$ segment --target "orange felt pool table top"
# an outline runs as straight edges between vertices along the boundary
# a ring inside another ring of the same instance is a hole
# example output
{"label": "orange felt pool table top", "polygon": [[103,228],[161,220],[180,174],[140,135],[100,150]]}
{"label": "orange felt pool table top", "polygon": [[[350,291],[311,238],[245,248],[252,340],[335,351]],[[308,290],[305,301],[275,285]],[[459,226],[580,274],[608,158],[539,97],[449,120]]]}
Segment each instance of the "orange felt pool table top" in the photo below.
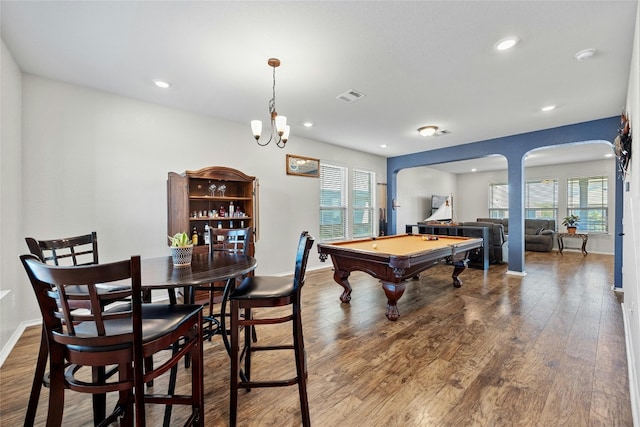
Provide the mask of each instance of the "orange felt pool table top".
{"label": "orange felt pool table top", "polygon": [[466,238],[467,237],[419,235],[404,234],[406,235],[385,236],[373,238],[327,243],[321,244],[324,246],[329,246],[342,249],[347,251],[366,252],[395,256],[410,256],[444,248],[460,245],[476,239]]}

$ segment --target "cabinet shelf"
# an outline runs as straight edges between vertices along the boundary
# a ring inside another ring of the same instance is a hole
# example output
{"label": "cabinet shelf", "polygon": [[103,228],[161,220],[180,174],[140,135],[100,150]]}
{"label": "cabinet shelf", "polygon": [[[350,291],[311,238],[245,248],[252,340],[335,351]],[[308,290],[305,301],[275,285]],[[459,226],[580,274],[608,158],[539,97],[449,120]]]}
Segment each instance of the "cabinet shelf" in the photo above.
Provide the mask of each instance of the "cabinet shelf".
{"label": "cabinet shelf", "polygon": [[215,196],[204,196],[190,195],[189,200],[211,201],[216,202],[247,201],[251,201],[254,199],[251,197],[243,197],[227,196],[223,197]]}
{"label": "cabinet shelf", "polygon": [[[252,256],[254,252],[254,242],[258,240],[259,234],[258,225],[258,181],[255,177],[249,176],[240,171],[231,168],[220,166],[213,166],[193,171],[188,170],[183,173],[168,172],[167,183],[168,223],[168,236],[180,232],[187,232],[190,236],[194,229],[200,236],[204,233],[205,225],[217,227],[219,221],[225,228],[233,226],[237,229],[241,224],[253,229],[252,237],[249,243],[249,252]],[[194,212],[201,214],[224,211],[228,212],[232,203],[236,212],[244,213],[244,216],[219,217],[215,216],[193,216]],[[218,189],[222,186],[226,187],[224,197],[218,190],[212,195],[210,191],[214,186]]]}
{"label": "cabinet shelf", "polygon": [[252,218],[251,216],[235,217],[208,217],[202,216],[204,217],[190,217],[189,220],[192,221],[232,221],[237,220],[242,221],[251,220]]}

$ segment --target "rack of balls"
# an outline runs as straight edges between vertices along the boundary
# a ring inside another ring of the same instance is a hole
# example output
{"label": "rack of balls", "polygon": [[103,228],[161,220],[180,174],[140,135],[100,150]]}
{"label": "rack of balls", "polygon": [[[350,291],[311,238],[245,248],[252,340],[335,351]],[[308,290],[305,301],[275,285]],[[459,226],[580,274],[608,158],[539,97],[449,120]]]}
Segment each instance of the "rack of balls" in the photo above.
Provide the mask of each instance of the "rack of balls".
{"label": "rack of balls", "polygon": [[423,235],[422,238],[423,241],[429,241],[438,240],[438,236],[432,235]]}

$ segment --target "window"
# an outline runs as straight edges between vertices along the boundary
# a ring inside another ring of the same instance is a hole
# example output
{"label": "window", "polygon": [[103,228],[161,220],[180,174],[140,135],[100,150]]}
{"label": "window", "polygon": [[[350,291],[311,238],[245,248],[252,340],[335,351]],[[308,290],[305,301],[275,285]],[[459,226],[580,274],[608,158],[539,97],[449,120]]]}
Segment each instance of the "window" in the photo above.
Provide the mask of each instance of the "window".
{"label": "window", "polygon": [[374,212],[373,210],[374,204],[374,185],[375,173],[358,170],[353,170],[353,191],[352,195],[353,203],[353,237],[372,237],[374,232],[373,223]]}
{"label": "window", "polygon": [[577,230],[585,232],[600,232],[604,233],[608,232],[608,181],[606,176],[595,176],[593,177],[581,177],[568,179],[567,186],[567,215],[576,215],[580,217]]}
{"label": "window", "polygon": [[490,184],[489,195],[490,199],[489,204],[489,218],[508,218],[508,204],[509,200],[508,189],[508,184]]}
{"label": "window", "polygon": [[[524,202],[525,214],[525,218],[534,219],[550,219],[557,220],[557,195],[558,193],[557,180],[549,179],[541,180],[527,181],[525,185],[525,198]],[[509,197],[508,184],[490,184],[490,191],[489,216],[492,218],[508,218],[508,211]]]}
{"label": "window", "polygon": [[526,219],[547,219],[557,221],[557,210],[558,204],[557,202],[558,184],[557,180],[551,179],[544,179],[546,180],[527,181],[525,187],[525,199],[524,206]]}
{"label": "window", "polygon": [[328,165],[321,162],[320,167],[320,240],[328,240],[346,238],[347,234],[346,219],[347,202],[346,193],[346,168],[340,166]]}

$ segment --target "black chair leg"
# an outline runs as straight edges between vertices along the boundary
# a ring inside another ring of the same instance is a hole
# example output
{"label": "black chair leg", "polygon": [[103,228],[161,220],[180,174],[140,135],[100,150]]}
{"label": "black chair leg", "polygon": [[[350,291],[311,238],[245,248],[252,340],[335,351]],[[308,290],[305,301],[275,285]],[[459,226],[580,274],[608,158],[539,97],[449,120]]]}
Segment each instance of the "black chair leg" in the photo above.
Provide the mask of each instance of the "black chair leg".
{"label": "black chair leg", "polygon": [[[251,330],[255,325],[248,325],[243,328],[244,330],[244,361],[245,361],[243,382],[244,381],[248,382],[251,381],[251,371],[252,353],[252,348]],[[251,308],[245,308],[244,313],[244,319],[247,320],[251,319]],[[251,390],[248,386],[245,391],[249,392]]]}
{"label": "black chair leg", "polygon": [[311,425],[308,399],[306,387],[307,379],[306,358],[302,328],[302,324],[300,312],[298,311],[295,315],[293,321],[294,348],[296,363],[296,367],[301,411],[303,426],[307,427]]}
{"label": "black chair leg", "polygon": [[[101,421],[105,419],[106,415],[106,394],[102,393],[102,394],[92,394],[93,405],[93,409],[94,425],[99,425]],[[106,374],[106,368],[101,366],[99,367],[92,367],[92,379],[93,383],[100,383],[105,380]]]}
{"label": "black chair leg", "polygon": [[229,409],[230,415],[230,426],[235,427],[237,422],[238,394],[239,361],[239,332],[238,328],[239,314],[238,302],[231,302],[230,336],[230,341],[229,354],[231,359],[230,364],[230,405]]}
{"label": "black chair leg", "polygon": [[[174,395],[176,386],[177,376],[177,370],[178,366],[177,364],[170,368],[170,376],[168,388],[168,395]],[[172,410],[172,405],[166,405],[165,410],[163,426],[165,427],[169,427],[171,418]],[[179,343],[175,343],[172,349],[173,357],[177,354],[179,350]]]}
{"label": "black chair leg", "polygon": [[41,334],[41,341],[32,386],[25,419],[24,426],[33,426],[35,422],[35,418],[41,389],[43,385],[43,380],[45,373],[48,356],[48,348],[46,334],[44,327],[42,327]]}

